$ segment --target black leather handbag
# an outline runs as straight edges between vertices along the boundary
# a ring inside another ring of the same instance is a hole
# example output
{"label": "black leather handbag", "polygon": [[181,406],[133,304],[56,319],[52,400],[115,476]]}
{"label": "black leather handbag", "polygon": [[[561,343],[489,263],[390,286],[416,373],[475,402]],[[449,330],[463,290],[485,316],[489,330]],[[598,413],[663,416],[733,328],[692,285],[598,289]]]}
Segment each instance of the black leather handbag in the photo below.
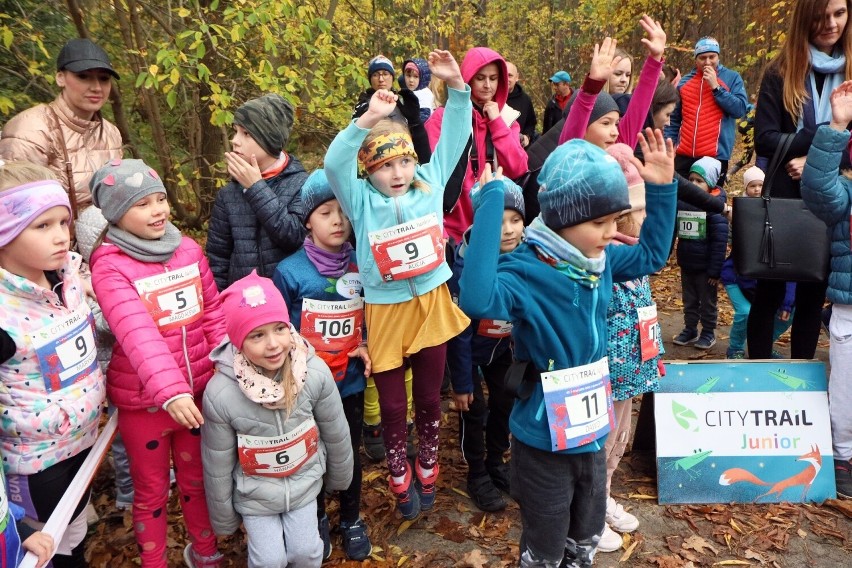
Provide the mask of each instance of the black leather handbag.
{"label": "black leather handbag", "polygon": [[795,134],[787,134],[782,139],[769,165],[760,198],[734,197],[733,205],[732,249],[735,267],[738,274],[747,278],[788,281],[821,282],[826,280],[829,272],[830,240],[827,225],[808,210],[802,199],[778,198],[771,197],[772,184]]}

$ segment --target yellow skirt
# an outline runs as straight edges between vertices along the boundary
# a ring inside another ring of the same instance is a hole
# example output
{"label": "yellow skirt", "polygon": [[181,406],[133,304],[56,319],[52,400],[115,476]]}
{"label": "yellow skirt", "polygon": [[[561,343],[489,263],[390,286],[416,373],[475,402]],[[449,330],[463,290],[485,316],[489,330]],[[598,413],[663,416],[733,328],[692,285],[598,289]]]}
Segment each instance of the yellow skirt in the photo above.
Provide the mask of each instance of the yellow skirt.
{"label": "yellow skirt", "polygon": [[365,309],[368,338],[368,349],[372,364],[373,373],[391,370],[402,366],[403,359],[426,348],[439,345],[458,335],[470,324],[470,320],[453,302],[446,284],[442,284],[434,290],[403,303],[393,304],[367,304]]}

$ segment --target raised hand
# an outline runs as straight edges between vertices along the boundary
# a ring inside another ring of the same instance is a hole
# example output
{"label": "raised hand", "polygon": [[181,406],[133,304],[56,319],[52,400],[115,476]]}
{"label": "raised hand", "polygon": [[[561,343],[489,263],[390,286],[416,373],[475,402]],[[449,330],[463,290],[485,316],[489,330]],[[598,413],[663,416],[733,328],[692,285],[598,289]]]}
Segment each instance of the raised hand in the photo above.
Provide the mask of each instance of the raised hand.
{"label": "raised hand", "polygon": [[503,173],[502,166],[498,166],[497,170],[492,174],[492,167],[489,161],[485,166],[479,180],[480,188],[482,188],[488,183],[496,179],[503,179]]}
{"label": "raised hand", "polygon": [[614,54],[617,46],[617,41],[610,37],[606,37],[600,45],[595,44],[589,75],[591,79],[602,81],[608,81],[611,74],[622,58]]}
{"label": "raised hand", "polygon": [[845,130],[852,121],[852,81],[845,81],[831,93],[830,99],[832,110],[831,128],[838,130]]}
{"label": "raised hand", "polygon": [[458,64],[450,52],[445,50],[436,50],[429,53],[428,58],[428,62],[430,70],[433,76],[445,81],[448,87],[458,90],[464,90],[464,82]]}
{"label": "raised hand", "polygon": [[367,111],[356,120],[355,124],[361,128],[366,129],[370,129],[375,126],[378,122],[391,114],[397,107],[397,95],[388,90],[381,89],[376,91],[370,99]]}
{"label": "raised hand", "polygon": [[657,61],[661,60],[666,44],[666,35],[659,22],[654,20],[647,15],[643,15],[640,21],[640,25],[645,31],[647,37],[640,40],[648,51],[649,56]]}
{"label": "raised hand", "polygon": [[671,183],[674,178],[674,161],[675,151],[671,139],[665,139],[661,130],[657,129],[646,128],[644,135],[640,132],[637,136],[639,144],[645,159],[644,163],[635,157],[630,158],[645,182],[659,184]]}

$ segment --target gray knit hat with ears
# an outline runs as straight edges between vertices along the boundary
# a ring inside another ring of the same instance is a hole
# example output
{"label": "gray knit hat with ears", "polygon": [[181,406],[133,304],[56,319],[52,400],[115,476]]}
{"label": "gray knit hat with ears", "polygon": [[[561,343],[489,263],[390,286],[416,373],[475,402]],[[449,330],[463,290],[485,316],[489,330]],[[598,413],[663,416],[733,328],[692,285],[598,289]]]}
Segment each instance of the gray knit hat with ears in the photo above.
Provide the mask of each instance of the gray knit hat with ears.
{"label": "gray knit hat with ears", "polygon": [[291,103],[278,94],[268,94],[248,101],[238,108],[234,115],[234,124],[243,127],[268,155],[277,158],[288,142],[294,120],[294,109]]}
{"label": "gray knit hat with ears", "polygon": [[100,208],[105,219],[111,224],[116,224],[132,206],[142,198],[155,193],[167,193],[164,185],[156,171],[141,160],[135,159],[113,159],[96,171],[90,181],[90,188],[94,205]]}

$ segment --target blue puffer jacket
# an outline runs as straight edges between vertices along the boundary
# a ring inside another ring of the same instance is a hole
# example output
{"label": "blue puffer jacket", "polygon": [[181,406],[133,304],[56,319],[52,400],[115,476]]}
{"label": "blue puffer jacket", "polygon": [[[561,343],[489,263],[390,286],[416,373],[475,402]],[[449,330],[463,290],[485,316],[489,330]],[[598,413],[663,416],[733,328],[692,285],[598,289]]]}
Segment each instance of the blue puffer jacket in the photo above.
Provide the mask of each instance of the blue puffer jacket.
{"label": "blue puffer jacket", "polygon": [[801,180],[801,194],[806,205],[814,214],[828,225],[831,238],[831,260],[827,296],[830,301],[841,304],[852,304],[852,250],[850,250],[850,207],[852,203],[852,181],[839,174],[839,167],[842,157],[848,150],[850,131],[839,132],[824,125],[819,127],[808,152],[807,159]]}
{"label": "blue puffer jacket", "polygon": [[[728,231],[728,221],[722,214],[712,214],[708,213],[706,219],[706,239],[678,239],[677,252],[677,263],[684,270],[691,272],[707,272],[708,277],[719,279],[726,254]],[[702,210],[679,200],[678,205],[678,211],[700,211]],[[724,190],[715,189],[713,194],[719,196],[721,201],[725,202],[726,196]]]}

